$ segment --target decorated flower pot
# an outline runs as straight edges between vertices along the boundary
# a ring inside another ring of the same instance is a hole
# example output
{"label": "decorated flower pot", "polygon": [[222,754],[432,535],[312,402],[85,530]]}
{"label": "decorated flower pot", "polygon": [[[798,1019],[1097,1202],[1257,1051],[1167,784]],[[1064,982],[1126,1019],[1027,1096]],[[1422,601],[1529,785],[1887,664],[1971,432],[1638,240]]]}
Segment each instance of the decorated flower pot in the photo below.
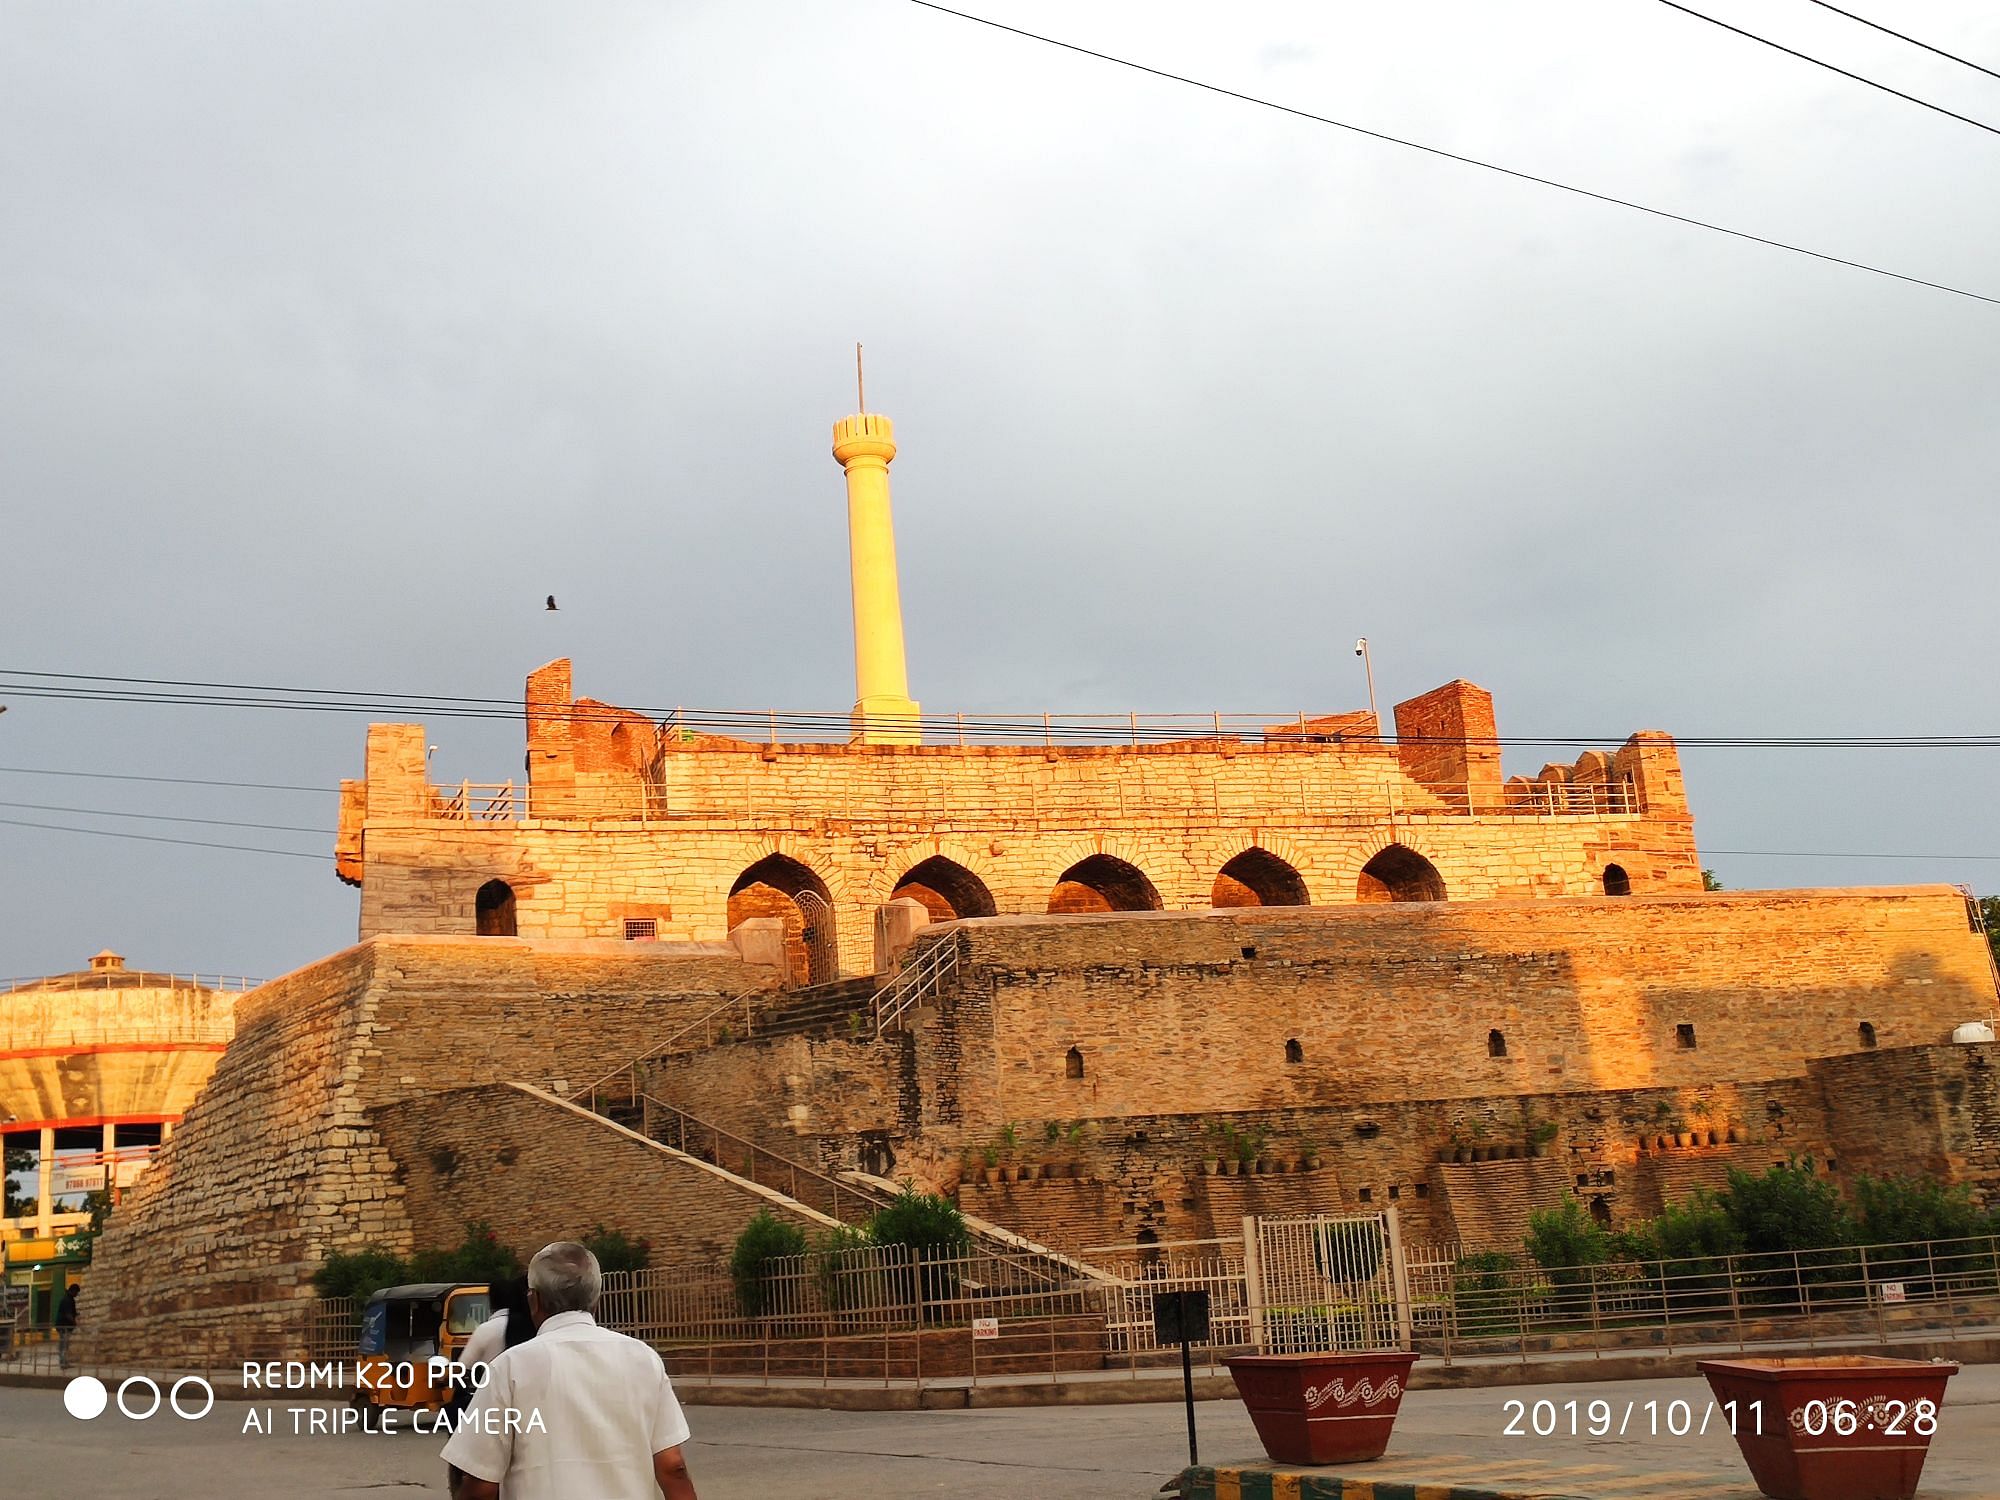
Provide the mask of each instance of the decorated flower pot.
{"label": "decorated flower pot", "polygon": [[1843,1355],[1702,1361],[1697,1363],[1726,1414],[1733,1406],[1736,1441],[1759,1489],[1773,1500],[1909,1500],[1915,1494],[1931,1437],[1937,1429],[1946,1382],[1960,1367],[1954,1363]]}
{"label": "decorated flower pot", "polygon": [[1385,1452],[1416,1355],[1410,1352],[1382,1352],[1245,1355],[1225,1361],[1269,1457],[1277,1463],[1317,1465],[1375,1459]]}

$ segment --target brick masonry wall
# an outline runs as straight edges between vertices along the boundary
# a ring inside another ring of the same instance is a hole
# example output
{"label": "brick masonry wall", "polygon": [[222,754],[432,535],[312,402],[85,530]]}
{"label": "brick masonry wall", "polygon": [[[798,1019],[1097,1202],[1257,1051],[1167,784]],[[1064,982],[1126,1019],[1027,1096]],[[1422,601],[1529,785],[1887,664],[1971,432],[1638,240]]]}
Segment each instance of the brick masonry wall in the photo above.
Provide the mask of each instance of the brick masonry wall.
{"label": "brick masonry wall", "polygon": [[441,1090],[506,1080],[583,1082],[645,1049],[666,1030],[769,977],[720,951],[617,944],[600,953],[507,939],[404,939],[373,940],[265,985],[237,1003],[237,1036],[161,1157],[110,1219],[91,1271],[87,1358],[121,1364],[226,1364],[253,1352],[295,1350],[310,1293],[306,1280],[329,1252],[374,1245],[405,1253],[415,1245],[397,1165],[376,1134],[370,1112]]}
{"label": "brick masonry wall", "polygon": [[1990,1207],[2000,1207],[2000,1042],[1882,1049],[1814,1061],[1809,1072],[1825,1098],[1831,1142],[1845,1171],[1874,1175],[1913,1170],[1971,1185],[1976,1199]]}
{"label": "brick masonry wall", "polygon": [[[1149,878],[1169,911],[1207,908],[1222,867],[1245,849],[1263,848],[1297,869],[1315,905],[1355,902],[1364,864],[1394,843],[1431,861],[1453,900],[1599,893],[1606,864],[1622,866],[1637,892],[1694,891],[1701,879],[1672,740],[1649,734],[1618,750],[1615,763],[1631,771],[1640,811],[1613,815],[1526,815],[1505,811],[1496,753],[1445,746],[1399,751],[1376,743],[1190,741],[1125,747],[778,745],[665,736],[645,755],[630,740],[638,729],[595,705],[568,705],[568,664],[554,663],[531,679],[532,822],[455,821],[437,816],[422,778],[422,726],[376,725],[370,731],[367,782],[344,800],[339,848],[342,878],[362,878],[361,934],[471,932],[476,890],[496,877],[515,888],[520,933],[540,937],[611,937],[634,902],[662,909],[661,937],[715,941],[728,930],[730,886],[755,861],[778,852],[810,866],[832,893],[841,971],[863,973],[872,966],[872,915],[910,869],[932,855],[951,859],[986,885],[1000,913],[1044,914],[1069,867],[1100,852],[1132,863]],[[1492,734],[1490,698],[1462,682],[1417,701],[1412,723],[1428,731]]]}
{"label": "brick masonry wall", "polygon": [[397,1165],[413,1239],[420,1245],[456,1245],[469,1221],[483,1220],[525,1261],[540,1247],[555,1240],[583,1238],[600,1226],[650,1241],[655,1265],[697,1265],[725,1259],[742,1227],[764,1208],[810,1231],[826,1228],[823,1218],[793,1210],[786,1200],[663,1149],[574,1108],[507,1085],[490,1085],[412,1099],[371,1112],[371,1121]]}
{"label": "brick masonry wall", "polygon": [[[958,927],[965,956],[940,1021],[956,1034],[923,1040],[924,1119],[995,1129],[1003,1119],[1157,1113],[1165,1096],[1187,1111],[1654,1087],[1684,1088],[1803,1074],[1806,1059],[1858,1050],[1860,1022],[1871,1022],[1883,1047],[1941,1042],[1954,1024],[1993,1008],[1993,973],[1982,937],[1968,928],[1963,897],[1947,886],[1866,891],[1729,893],[1703,896],[1302,909],[1242,908],[1202,915],[1140,914],[1047,921],[992,919]],[[1068,1078],[1064,1059],[1072,1046],[1083,1055],[1084,1077]],[[1506,1056],[1488,1055],[1492,1031],[1503,1037]],[[1287,1063],[1288,1040],[1299,1041],[1304,1060]]]}

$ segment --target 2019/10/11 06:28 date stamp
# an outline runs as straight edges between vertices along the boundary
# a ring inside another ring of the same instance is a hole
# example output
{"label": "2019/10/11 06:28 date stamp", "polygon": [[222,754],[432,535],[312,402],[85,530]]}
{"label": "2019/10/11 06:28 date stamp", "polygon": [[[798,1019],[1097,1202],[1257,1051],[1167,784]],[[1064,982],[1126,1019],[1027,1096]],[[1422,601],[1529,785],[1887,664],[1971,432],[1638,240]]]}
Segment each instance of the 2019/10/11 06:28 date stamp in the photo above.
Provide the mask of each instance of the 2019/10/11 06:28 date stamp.
{"label": "2019/10/11 06:28 date stamp", "polygon": [[1512,1437],[1702,1436],[1711,1430],[1758,1435],[1787,1425],[1806,1436],[1871,1434],[1930,1438],[1938,1427],[1938,1404],[1932,1400],[1869,1399],[1808,1400],[1784,1417],[1763,1402],[1659,1400],[1613,1402],[1602,1399],[1555,1401],[1510,1399],[1503,1403],[1501,1435]]}

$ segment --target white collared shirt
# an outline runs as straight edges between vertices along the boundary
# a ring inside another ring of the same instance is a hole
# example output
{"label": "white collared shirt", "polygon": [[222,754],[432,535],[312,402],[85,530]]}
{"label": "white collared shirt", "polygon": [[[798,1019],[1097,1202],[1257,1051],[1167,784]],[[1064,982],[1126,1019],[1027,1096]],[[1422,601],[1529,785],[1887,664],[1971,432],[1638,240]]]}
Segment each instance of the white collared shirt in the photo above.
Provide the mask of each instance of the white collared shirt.
{"label": "white collared shirt", "polygon": [[546,1318],[534,1339],[501,1353],[489,1366],[488,1378],[442,1451],[443,1458],[468,1474],[501,1484],[505,1500],[658,1500],[652,1456],[686,1442],[690,1431],[659,1355],[646,1344],[598,1325],[588,1312],[568,1312]]}
{"label": "white collared shirt", "polygon": [[504,1308],[492,1314],[472,1333],[458,1354],[458,1362],[467,1372],[481,1364],[491,1364],[505,1348],[505,1338],[510,1312]]}

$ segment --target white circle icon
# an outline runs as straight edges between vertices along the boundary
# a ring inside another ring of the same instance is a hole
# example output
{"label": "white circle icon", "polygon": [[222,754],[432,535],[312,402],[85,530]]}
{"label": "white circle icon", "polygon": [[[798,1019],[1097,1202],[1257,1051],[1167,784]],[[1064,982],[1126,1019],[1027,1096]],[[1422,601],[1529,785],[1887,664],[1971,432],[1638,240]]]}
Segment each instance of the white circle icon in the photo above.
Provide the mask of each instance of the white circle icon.
{"label": "white circle icon", "polygon": [[[212,1386],[202,1377],[190,1375],[179,1378],[172,1386],[169,1398],[170,1405],[175,1414],[184,1420],[197,1420],[205,1416],[213,1409],[215,1398]],[[197,1410],[186,1410],[182,1403],[182,1391],[190,1387],[198,1389],[204,1398],[204,1404]]]}
{"label": "white circle icon", "polygon": [[[117,1404],[122,1414],[133,1420],[146,1420],[158,1412],[164,1398],[158,1384],[146,1376],[134,1375],[123,1380],[117,1390]],[[142,1411],[133,1409],[127,1402],[128,1393],[136,1388],[144,1389],[151,1397],[151,1404]]]}
{"label": "white circle icon", "polygon": [[99,1378],[85,1375],[72,1378],[64,1388],[63,1401],[65,1408],[72,1417],[86,1421],[95,1419],[105,1411],[109,1400],[107,1388]]}

